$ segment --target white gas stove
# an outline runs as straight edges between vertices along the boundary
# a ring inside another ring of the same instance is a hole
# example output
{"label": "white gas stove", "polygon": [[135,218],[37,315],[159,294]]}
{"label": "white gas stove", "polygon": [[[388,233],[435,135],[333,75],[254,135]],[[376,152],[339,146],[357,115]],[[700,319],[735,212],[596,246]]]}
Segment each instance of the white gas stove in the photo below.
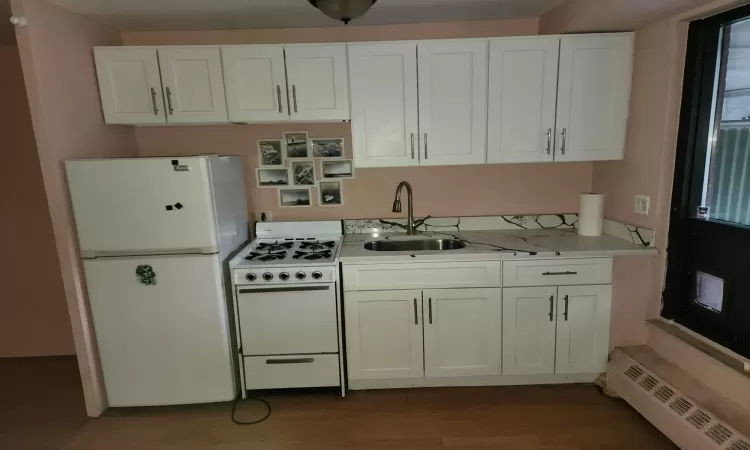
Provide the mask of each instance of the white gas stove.
{"label": "white gas stove", "polygon": [[341,323],[341,305],[338,293],[338,258],[343,237],[341,222],[271,222],[256,224],[256,239],[229,262],[232,274],[240,365],[242,372],[243,397],[250,390],[337,386],[344,395]]}

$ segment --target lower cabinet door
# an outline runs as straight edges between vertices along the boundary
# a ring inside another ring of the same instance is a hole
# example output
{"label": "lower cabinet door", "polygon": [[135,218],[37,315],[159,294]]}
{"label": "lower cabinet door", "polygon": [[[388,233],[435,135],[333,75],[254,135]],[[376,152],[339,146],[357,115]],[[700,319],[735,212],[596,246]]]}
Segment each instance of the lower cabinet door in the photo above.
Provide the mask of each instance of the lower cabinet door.
{"label": "lower cabinet door", "polygon": [[611,285],[599,285],[595,286],[570,286],[558,288],[557,305],[558,310],[557,327],[556,362],[555,372],[563,374],[572,373],[594,373],[606,371],[609,349],[609,336],[612,290]]}
{"label": "lower cabinet door", "polygon": [[555,370],[556,308],[557,287],[525,287],[521,288],[503,288],[503,375],[524,375],[553,374]]}
{"label": "lower cabinet door", "polygon": [[478,288],[476,289],[440,289],[423,291],[424,342],[425,362],[425,377],[432,377],[499,375],[501,366],[502,313],[501,288]]}
{"label": "lower cabinet door", "polygon": [[348,369],[348,376],[350,380],[373,379],[414,378],[423,377],[422,290],[398,290],[394,291],[346,292],[344,297],[345,309]]}

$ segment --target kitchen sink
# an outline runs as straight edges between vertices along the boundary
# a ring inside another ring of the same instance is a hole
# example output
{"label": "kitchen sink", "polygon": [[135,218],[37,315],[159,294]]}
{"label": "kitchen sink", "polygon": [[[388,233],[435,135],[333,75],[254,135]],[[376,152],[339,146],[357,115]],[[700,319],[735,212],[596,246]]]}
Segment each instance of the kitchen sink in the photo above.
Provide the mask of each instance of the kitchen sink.
{"label": "kitchen sink", "polygon": [[437,251],[462,249],[466,247],[465,243],[459,240],[431,239],[420,239],[416,240],[392,240],[372,241],[364,244],[365,250],[376,251]]}

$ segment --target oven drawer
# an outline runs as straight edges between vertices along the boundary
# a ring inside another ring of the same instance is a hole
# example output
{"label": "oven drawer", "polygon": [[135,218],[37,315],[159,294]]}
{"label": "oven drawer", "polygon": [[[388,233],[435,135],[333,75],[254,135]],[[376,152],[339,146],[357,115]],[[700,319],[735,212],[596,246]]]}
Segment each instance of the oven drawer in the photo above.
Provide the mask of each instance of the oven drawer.
{"label": "oven drawer", "polygon": [[244,358],[246,388],[249,390],[266,389],[340,386],[339,356],[335,354],[329,355],[297,355],[254,357],[248,357]]}
{"label": "oven drawer", "polygon": [[608,284],[612,281],[612,258],[588,258],[582,259],[527,260],[507,261],[503,262],[503,287],[522,286],[552,286],[569,285]]}
{"label": "oven drawer", "polygon": [[241,287],[237,288],[237,303],[242,351],[247,356],[335,353],[339,351],[338,329],[335,284],[310,284],[294,286],[265,286],[253,289]]}

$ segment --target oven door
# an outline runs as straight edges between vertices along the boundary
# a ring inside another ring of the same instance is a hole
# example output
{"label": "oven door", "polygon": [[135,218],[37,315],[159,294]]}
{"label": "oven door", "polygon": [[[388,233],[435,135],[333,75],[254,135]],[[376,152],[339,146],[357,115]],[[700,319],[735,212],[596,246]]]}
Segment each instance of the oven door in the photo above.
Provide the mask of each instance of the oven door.
{"label": "oven door", "polygon": [[242,352],[243,356],[337,353],[339,349],[335,283],[291,286],[237,287],[237,293]]}

